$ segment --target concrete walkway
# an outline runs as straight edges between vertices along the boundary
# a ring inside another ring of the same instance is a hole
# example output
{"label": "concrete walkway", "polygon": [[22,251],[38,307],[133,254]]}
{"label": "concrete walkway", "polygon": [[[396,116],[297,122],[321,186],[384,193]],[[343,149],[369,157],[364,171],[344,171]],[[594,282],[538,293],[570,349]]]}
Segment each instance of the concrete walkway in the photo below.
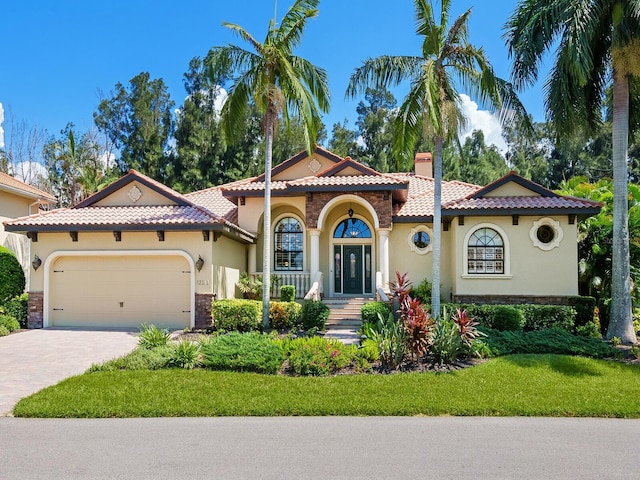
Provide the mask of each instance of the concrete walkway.
{"label": "concrete walkway", "polygon": [[137,344],[137,332],[118,330],[41,329],[22,331],[0,338],[0,416],[9,416],[18,400],[46,387],[55,384],[64,379],[84,372],[94,363],[102,362],[129,353]]}

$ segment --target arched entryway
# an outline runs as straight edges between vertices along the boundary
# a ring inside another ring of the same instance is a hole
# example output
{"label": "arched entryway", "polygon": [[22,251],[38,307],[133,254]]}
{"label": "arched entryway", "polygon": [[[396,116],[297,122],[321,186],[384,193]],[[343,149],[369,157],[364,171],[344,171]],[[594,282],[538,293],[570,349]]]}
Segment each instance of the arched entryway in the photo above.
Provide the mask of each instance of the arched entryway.
{"label": "arched entryway", "polygon": [[331,285],[332,292],[337,295],[344,295],[355,296],[370,295],[373,291],[375,278],[373,248],[373,236],[372,229],[366,221],[351,214],[339,220],[331,229],[332,274]]}

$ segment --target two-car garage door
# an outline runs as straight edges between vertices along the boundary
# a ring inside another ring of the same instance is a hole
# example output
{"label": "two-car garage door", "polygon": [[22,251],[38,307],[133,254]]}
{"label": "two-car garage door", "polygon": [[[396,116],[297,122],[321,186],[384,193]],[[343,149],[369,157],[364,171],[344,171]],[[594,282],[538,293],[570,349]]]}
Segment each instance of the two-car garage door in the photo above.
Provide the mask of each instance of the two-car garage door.
{"label": "two-car garage door", "polygon": [[50,268],[48,313],[50,326],[99,327],[139,327],[142,323],[153,324],[161,328],[182,328],[190,326],[191,284],[190,264],[185,257],[178,255],[124,255],[120,256],[98,255],[62,256],[54,261]]}

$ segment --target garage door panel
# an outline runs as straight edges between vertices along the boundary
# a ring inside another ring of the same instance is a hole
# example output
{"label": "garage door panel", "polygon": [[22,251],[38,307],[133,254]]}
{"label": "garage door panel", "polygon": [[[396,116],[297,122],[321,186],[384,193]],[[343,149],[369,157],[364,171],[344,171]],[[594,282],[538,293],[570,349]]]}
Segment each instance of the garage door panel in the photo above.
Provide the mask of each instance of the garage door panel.
{"label": "garage door panel", "polygon": [[191,287],[189,265],[185,258],[178,256],[94,256],[60,257],[52,268],[50,295],[50,324],[60,326],[94,326],[137,327],[142,323],[151,323],[163,328],[184,328],[190,325],[190,307]]}

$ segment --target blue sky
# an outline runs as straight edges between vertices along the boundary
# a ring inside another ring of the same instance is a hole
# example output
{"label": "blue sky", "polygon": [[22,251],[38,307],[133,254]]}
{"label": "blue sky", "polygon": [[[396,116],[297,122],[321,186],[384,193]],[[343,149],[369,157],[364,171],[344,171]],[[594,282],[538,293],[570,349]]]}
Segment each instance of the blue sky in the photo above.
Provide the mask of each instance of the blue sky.
{"label": "blue sky", "polygon": [[[24,121],[57,136],[69,121],[82,130],[92,128],[92,116],[102,95],[108,95],[118,81],[125,84],[138,73],[146,71],[154,78],[162,78],[168,86],[177,107],[185,99],[182,78],[192,57],[205,55],[210,47],[230,43],[242,45],[242,41],[220,25],[222,21],[238,23],[262,41],[269,20],[274,14],[274,0],[204,1],[182,0],[112,0],[102,1],[80,0],[6,0],[0,8],[2,19],[0,26],[0,100],[5,112],[4,128],[8,136],[10,115],[16,122]],[[350,126],[354,128],[358,99],[345,101],[344,94],[350,74],[364,59],[384,54],[418,54],[420,43],[414,31],[413,4],[412,0],[321,0],[319,16],[308,24],[302,44],[296,53],[328,71],[332,100],[331,112],[324,119],[329,133],[333,124],[348,117]],[[470,23],[471,41],[477,46],[483,46],[498,75],[507,79],[510,74],[510,64],[502,36],[504,23],[513,10],[517,0],[452,0],[452,19],[468,8],[473,7]],[[521,99],[536,121],[544,120],[542,79],[539,84],[523,93]],[[277,4],[278,17],[282,17],[293,0],[279,0]],[[401,101],[402,90],[395,94]]]}

